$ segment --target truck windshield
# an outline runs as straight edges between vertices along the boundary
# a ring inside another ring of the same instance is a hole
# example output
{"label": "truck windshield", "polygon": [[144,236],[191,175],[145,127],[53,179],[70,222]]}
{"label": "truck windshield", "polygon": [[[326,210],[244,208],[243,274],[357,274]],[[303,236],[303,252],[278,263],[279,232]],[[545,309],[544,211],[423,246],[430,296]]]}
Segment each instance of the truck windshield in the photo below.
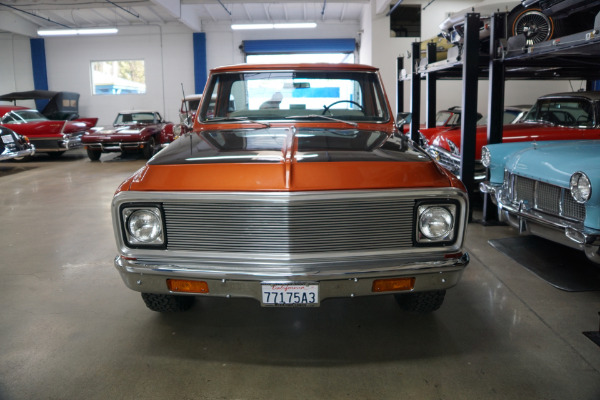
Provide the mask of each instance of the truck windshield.
{"label": "truck windshield", "polygon": [[[241,73],[226,73],[214,75],[209,83],[206,98],[212,100],[202,105],[200,120],[204,122],[222,122],[228,118],[239,121],[242,117],[252,121],[262,120],[284,120],[288,122],[295,117],[304,121],[313,118],[323,123],[332,122],[336,119],[347,121],[381,122],[389,120],[389,114],[378,77],[375,73],[363,72],[325,71],[254,71]],[[322,116],[335,117],[332,119],[319,118]]]}

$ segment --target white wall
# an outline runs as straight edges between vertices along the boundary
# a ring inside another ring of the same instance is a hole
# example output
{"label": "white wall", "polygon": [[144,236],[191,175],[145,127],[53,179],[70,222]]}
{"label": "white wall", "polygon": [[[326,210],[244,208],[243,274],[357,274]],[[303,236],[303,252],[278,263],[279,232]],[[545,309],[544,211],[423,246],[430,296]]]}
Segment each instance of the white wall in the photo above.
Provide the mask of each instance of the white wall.
{"label": "white wall", "polygon": [[[187,28],[177,27],[146,26],[142,28],[121,28],[118,35],[105,36],[47,38],[45,41],[49,90],[73,91],[80,93],[80,116],[99,116],[98,126],[111,125],[117,113],[122,110],[133,109],[146,109],[159,111],[167,120],[178,121],[177,113],[182,97],[181,82],[189,95],[194,90],[193,69],[192,33]],[[141,59],[145,61],[146,83],[146,94],[106,95],[92,95],[90,62],[95,61]]]}
{"label": "white wall", "polygon": [[[31,58],[30,38],[18,35],[6,33],[0,33],[0,64],[0,94],[4,94],[16,91],[32,90],[34,88]],[[24,106],[33,107],[35,102],[31,101],[24,104]]]}

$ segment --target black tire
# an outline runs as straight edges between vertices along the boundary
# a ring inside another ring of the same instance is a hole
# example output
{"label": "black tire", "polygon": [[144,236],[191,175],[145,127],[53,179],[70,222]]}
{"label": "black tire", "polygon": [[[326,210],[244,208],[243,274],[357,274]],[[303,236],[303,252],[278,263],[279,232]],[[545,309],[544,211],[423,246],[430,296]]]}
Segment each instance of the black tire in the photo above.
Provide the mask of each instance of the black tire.
{"label": "black tire", "polygon": [[402,309],[410,312],[423,314],[432,312],[437,310],[440,308],[444,301],[446,290],[440,290],[438,291],[407,293],[403,293],[394,295],[397,302]]}
{"label": "black tire", "polygon": [[47,155],[52,159],[57,159],[64,154],[64,151],[56,151],[54,152],[48,152]]}
{"label": "black tire", "polygon": [[509,15],[508,20],[508,30],[510,36],[515,36],[519,34],[525,34],[528,45],[537,44],[562,35],[563,31],[563,26],[562,21],[558,21],[553,18],[546,15],[538,8],[518,8]]}
{"label": "black tire", "polygon": [[193,305],[195,301],[195,296],[181,296],[160,294],[144,293],[140,293],[146,305],[150,310],[158,312],[177,312],[189,310]]}
{"label": "black tire", "polygon": [[151,137],[142,150],[142,154],[145,159],[149,159],[154,155],[155,151],[156,142],[154,137]]}
{"label": "black tire", "polygon": [[99,150],[95,150],[88,148],[87,150],[87,154],[90,160],[93,161],[97,161],[99,160],[101,155],[101,151]]}

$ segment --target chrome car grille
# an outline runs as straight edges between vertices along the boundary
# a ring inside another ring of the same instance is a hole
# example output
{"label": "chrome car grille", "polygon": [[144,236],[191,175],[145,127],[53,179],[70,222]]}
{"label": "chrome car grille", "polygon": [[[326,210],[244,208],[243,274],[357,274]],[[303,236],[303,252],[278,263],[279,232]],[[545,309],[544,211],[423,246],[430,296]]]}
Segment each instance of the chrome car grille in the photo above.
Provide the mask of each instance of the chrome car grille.
{"label": "chrome car grille", "polygon": [[564,188],[516,175],[510,175],[509,180],[511,183],[511,201],[515,203],[524,203],[526,207],[531,208],[552,215],[577,221],[583,221],[585,218],[585,206],[575,201],[572,197],[569,189]]}
{"label": "chrome car grille", "polygon": [[365,199],[328,199],[273,202],[268,200],[240,200],[209,201],[197,200],[170,202],[163,202],[163,206],[168,250],[247,253],[294,254],[321,252],[345,252],[361,250],[378,251],[412,247],[414,200],[388,198]]}

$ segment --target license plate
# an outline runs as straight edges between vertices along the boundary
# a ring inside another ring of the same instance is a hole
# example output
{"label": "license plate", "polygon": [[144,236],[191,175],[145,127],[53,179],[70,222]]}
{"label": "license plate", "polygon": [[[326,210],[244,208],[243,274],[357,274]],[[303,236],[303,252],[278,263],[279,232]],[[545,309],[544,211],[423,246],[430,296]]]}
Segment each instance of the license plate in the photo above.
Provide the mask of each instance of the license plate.
{"label": "license plate", "polygon": [[262,306],[285,306],[298,307],[319,306],[319,285],[315,283],[300,284],[280,283],[262,283]]}
{"label": "license plate", "polygon": [[8,134],[9,135],[2,135],[2,139],[3,143],[8,144],[14,143],[14,139],[13,139],[12,135]]}

